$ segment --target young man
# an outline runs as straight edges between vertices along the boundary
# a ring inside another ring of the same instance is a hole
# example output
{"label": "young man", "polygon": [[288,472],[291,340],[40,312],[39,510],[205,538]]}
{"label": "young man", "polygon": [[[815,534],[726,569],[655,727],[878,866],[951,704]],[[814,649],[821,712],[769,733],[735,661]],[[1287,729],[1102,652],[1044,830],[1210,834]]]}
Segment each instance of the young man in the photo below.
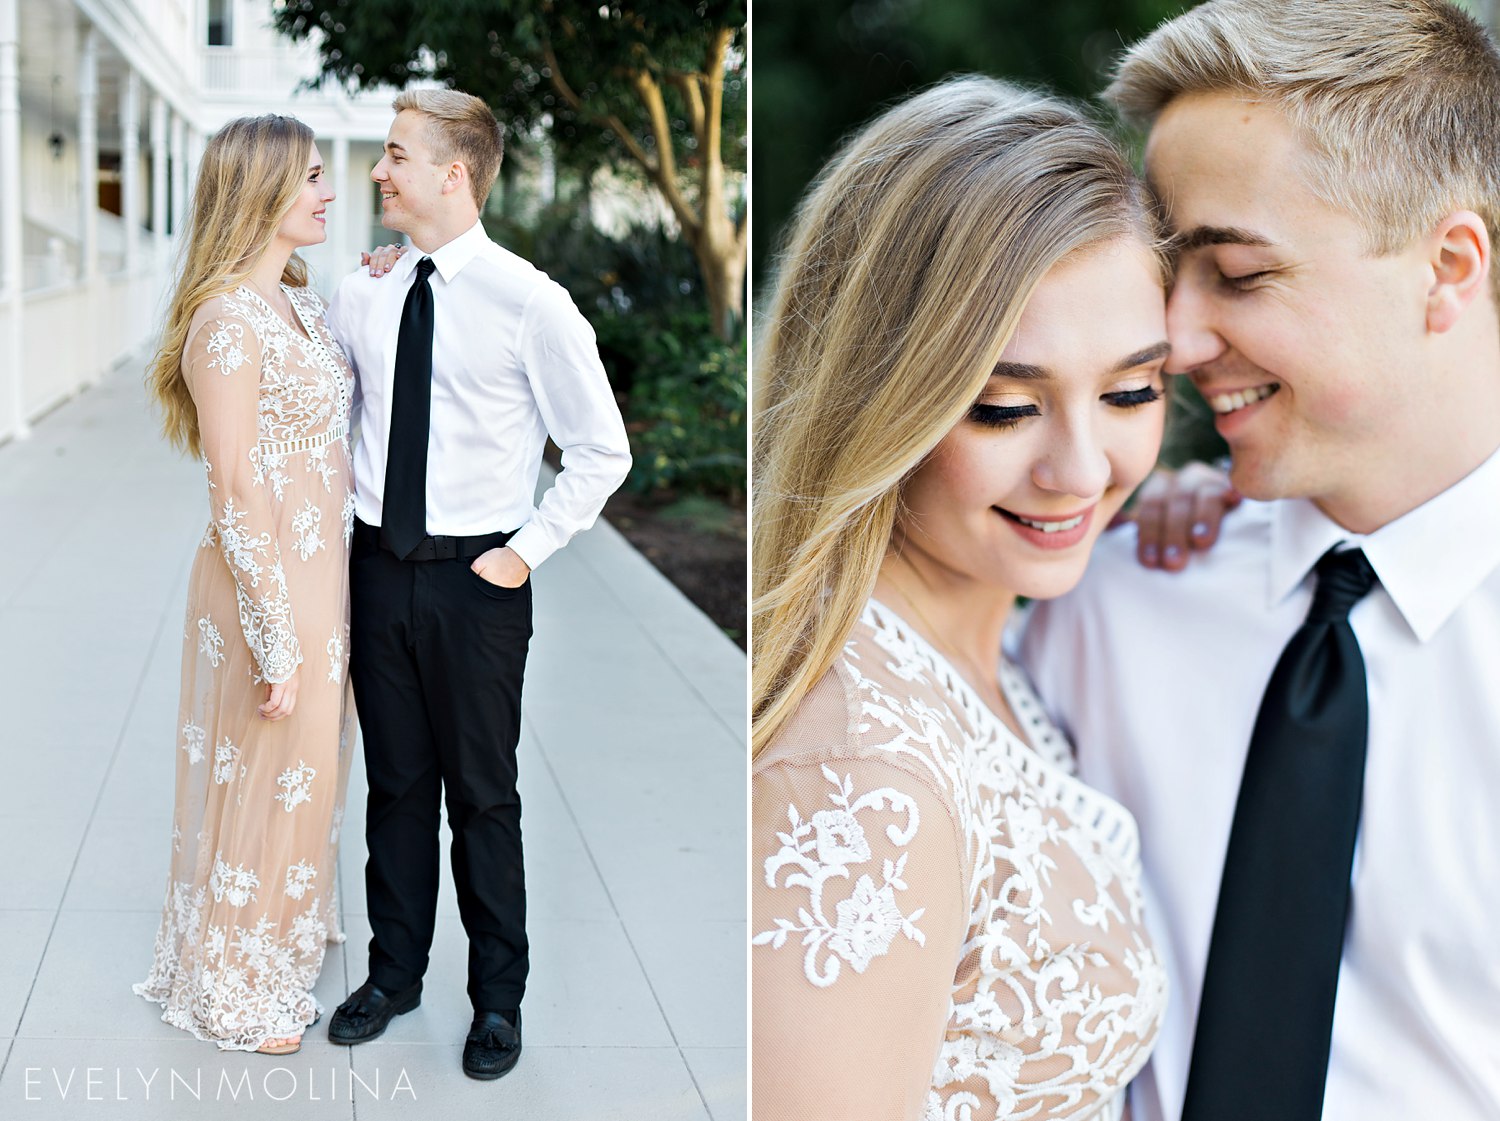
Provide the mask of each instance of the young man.
{"label": "young man", "polygon": [[[374,179],[381,189],[384,226],[408,234],[414,246],[384,278],[356,272],[342,281],[327,316],[358,374],[355,522],[351,561],[351,674],[361,721],[369,784],[366,880],[371,931],[369,979],[338,1008],[329,1025],[330,1040],[352,1044],[376,1038],[394,1016],[417,1006],[433,934],[437,896],[439,795],[445,795],[453,841],[451,854],[461,916],[470,943],[468,991],[476,1014],[463,1054],[463,1071],[478,1079],[498,1078],[514,1066],[521,1051],[521,1003],[529,965],[516,760],[522,680],[531,626],[530,572],[594,520],[631,465],[626,435],[587,323],[558,284],[487,238],[478,218],[503,156],[501,130],[484,101],[456,91],[403,92]],[[537,506],[532,500],[547,435],[562,449],[562,471]]]}
{"label": "young man", "polygon": [[1075,741],[1083,776],[1137,814],[1160,951],[1172,976],[1172,998],[1152,1062],[1133,1093],[1135,1121],[1396,1121],[1500,1118],[1500,971],[1495,966],[1500,860],[1500,337],[1491,238],[1500,221],[1500,55],[1476,23],[1444,0],[1213,0],[1165,24],[1128,54],[1107,97],[1150,130],[1145,162],[1178,256],[1168,308],[1169,369],[1193,379],[1233,452],[1233,484],[1252,501],[1225,522],[1220,544],[1178,576],[1138,566],[1129,533],[1101,541],[1090,572],[1074,595],[1039,607],[1023,642],[1023,658]]}

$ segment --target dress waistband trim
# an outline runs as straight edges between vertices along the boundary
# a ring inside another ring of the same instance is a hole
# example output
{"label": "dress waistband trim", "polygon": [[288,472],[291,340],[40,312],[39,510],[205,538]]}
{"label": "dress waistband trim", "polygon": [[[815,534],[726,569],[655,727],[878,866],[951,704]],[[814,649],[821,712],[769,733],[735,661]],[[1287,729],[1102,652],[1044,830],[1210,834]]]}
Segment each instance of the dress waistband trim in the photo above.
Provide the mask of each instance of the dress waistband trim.
{"label": "dress waistband trim", "polygon": [[344,438],[347,433],[347,424],[341,420],[320,434],[284,441],[259,440],[258,449],[261,456],[281,456],[319,449]]}

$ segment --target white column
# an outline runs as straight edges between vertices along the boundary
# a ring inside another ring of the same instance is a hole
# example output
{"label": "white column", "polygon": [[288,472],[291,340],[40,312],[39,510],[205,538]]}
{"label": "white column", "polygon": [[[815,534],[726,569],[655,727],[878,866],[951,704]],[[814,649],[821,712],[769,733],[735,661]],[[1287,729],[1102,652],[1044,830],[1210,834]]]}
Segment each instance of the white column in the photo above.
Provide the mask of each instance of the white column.
{"label": "white column", "polygon": [[330,281],[335,284],[353,267],[350,244],[350,208],[353,203],[348,181],[349,141],[345,135],[333,139],[331,180],[336,199],[325,216],[331,219],[330,224],[331,259],[329,269]]}
{"label": "white column", "polygon": [[17,439],[30,435],[24,405],[22,377],[23,284],[22,269],[22,203],[20,189],[20,141],[18,0],[0,0],[0,297],[4,301],[7,327],[0,339],[0,417],[10,414],[0,434],[8,429]]}
{"label": "white column", "polygon": [[124,223],[124,263],[126,275],[134,276],[139,264],[140,201],[139,178],[139,146],[140,76],[127,62],[128,69],[121,107],[122,152],[121,159],[122,195],[122,216]]}
{"label": "white column", "polygon": [[97,29],[90,27],[84,36],[78,71],[79,186],[81,274],[85,283],[92,283],[98,271],[98,168],[97,103],[98,99],[97,68],[99,35]]}
{"label": "white column", "polygon": [[187,177],[188,181],[187,198],[191,198],[196,185],[197,176],[206,143],[206,138],[202,132],[190,125],[187,131],[186,145],[187,161]]}
{"label": "white column", "polygon": [[186,153],[186,121],[174,111],[171,126],[171,153],[172,172],[171,195],[171,232],[175,243],[181,234],[186,220],[188,179]]}
{"label": "white column", "polygon": [[158,270],[164,267],[168,253],[168,140],[167,107],[165,101],[158,93],[152,97],[150,124],[150,142],[152,157],[152,220],[155,266]]}

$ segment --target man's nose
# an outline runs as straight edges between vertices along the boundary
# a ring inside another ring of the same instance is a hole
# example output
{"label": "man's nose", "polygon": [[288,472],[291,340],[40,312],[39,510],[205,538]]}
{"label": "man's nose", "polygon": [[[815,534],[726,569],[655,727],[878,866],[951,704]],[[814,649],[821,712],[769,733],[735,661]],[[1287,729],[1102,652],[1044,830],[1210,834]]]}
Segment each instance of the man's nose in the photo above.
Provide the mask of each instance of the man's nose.
{"label": "man's nose", "polygon": [[1172,349],[1164,367],[1167,373],[1180,374],[1187,373],[1219,357],[1227,347],[1217,330],[1213,316],[1213,303],[1196,282],[1183,280],[1175,285],[1167,301],[1166,316],[1167,336]]}

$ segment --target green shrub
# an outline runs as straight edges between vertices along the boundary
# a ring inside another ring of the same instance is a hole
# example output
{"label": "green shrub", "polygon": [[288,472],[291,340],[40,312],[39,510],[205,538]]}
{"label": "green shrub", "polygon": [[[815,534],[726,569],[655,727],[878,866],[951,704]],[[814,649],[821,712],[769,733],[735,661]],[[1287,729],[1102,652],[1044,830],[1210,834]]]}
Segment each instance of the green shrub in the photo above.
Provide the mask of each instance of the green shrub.
{"label": "green shrub", "polygon": [[707,315],[700,313],[649,330],[640,337],[641,354],[627,412],[635,460],[628,486],[641,493],[667,488],[682,493],[711,494],[734,501],[742,500],[746,482],[747,396],[744,346],[720,342],[708,328]]}
{"label": "green shrub", "polygon": [[707,495],[742,502],[746,484],[746,350],[743,339],[726,344],[712,333],[691,248],[657,227],[636,227],[617,240],[592,229],[576,204],[552,207],[526,226],[486,217],[490,235],[545,271],[569,292],[595,330],[601,356],[612,385],[621,396],[635,463],[626,487],[641,493],[663,490]]}

